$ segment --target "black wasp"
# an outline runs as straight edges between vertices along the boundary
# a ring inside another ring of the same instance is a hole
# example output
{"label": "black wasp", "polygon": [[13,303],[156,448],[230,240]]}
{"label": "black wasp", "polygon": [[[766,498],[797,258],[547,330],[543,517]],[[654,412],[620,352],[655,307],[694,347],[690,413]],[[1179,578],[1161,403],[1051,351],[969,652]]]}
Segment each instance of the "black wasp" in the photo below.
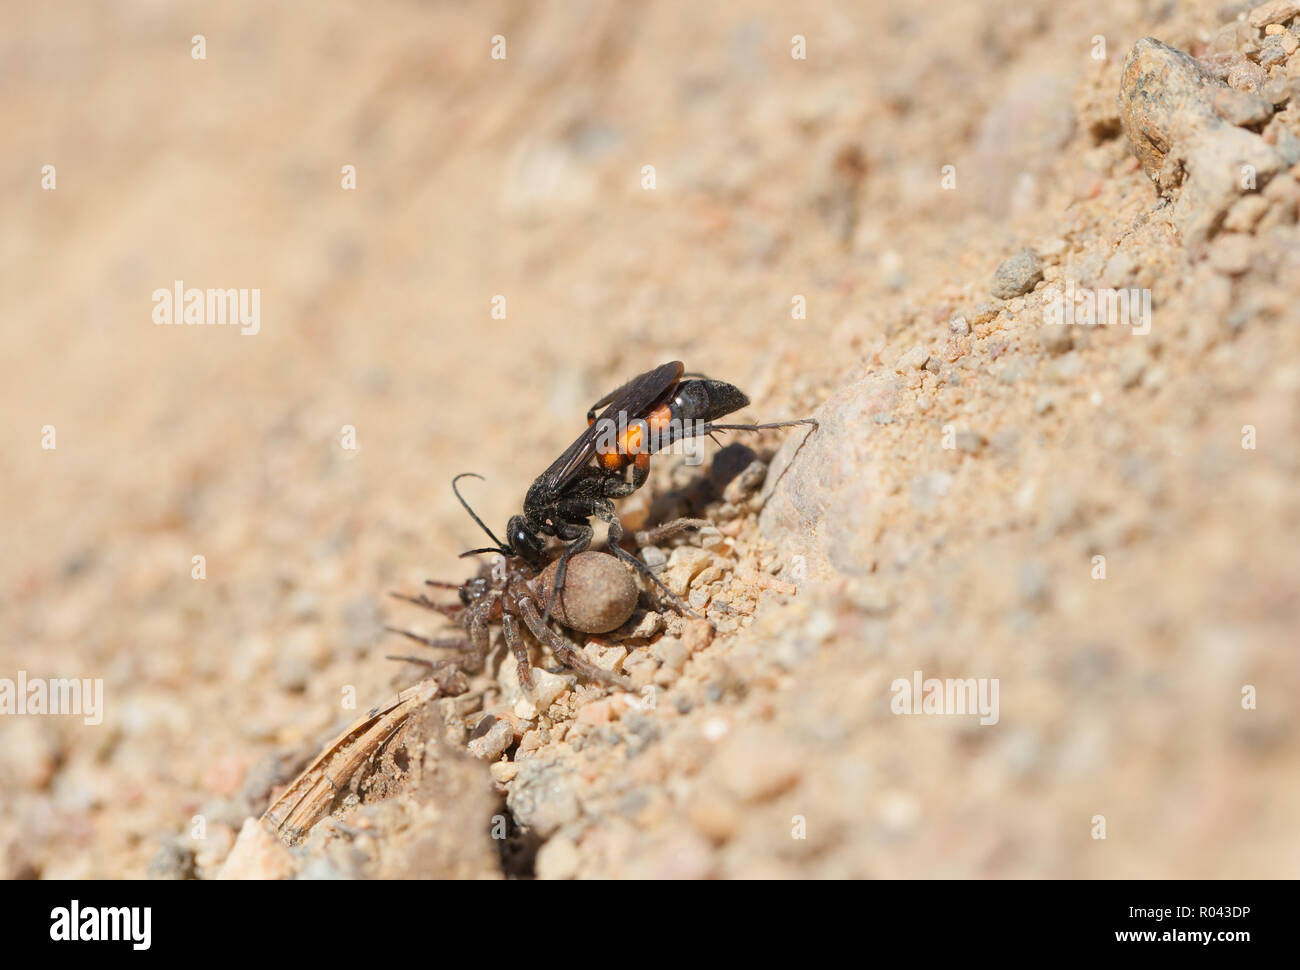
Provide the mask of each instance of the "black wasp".
{"label": "black wasp", "polygon": [[[551,595],[562,588],[568,559],[589,547],[594,533],[590,520],[593,516],[608,524],[608,550],[644,574],[683,608],[677,599],[640,559],[620,547],[624,529],[612,501],[632,494],[647,481],[651,456],[680,440],[725,431],[758,431],[804,424],[817,426],[811,418],[776,423],[740,425],[713,422],[750,404],[748,397],[732,384],[695,374],[686,374],[682,362],[673,360],[639,376],[597,401],[588,412],[588,427],[530,486],[523,502],[523,513],[511,516],[506,528],[507,541],[502,543],[463,500],[466,509],[496,545],[468,551],[464,555],[494,552],[523,559],[533,570],[540,570],[547,536],[565,542]],[[550,601],[543,617],[550,618]],[[625,471],[632,467],[630,481]]]}

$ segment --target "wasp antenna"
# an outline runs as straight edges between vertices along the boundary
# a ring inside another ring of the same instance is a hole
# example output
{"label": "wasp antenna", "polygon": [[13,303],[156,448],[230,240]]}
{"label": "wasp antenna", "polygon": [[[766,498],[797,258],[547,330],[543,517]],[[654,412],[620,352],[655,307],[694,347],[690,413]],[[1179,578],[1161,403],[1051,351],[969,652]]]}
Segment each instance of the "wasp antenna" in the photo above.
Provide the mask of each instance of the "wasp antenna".
{"label": "wasp antenna", "polygon": [[459,554],[458,558],[463,558],[478,554],[489,553],[494,553],[504,555],[508,555],[508,551],[501,547],[486,547],[469,550]]}
{"label": "wasp antenna", "polygon": [[496,544],[495,548],[488,550],[476,550],[462,554],[463,556],[485,551],[501,552],[507,548],[494,534],[474,511],[458,490],[457,483],[461,478],[470,477],[485,480],[482,476],[476,473],[460,473],[453,478],[451,483],[453,491],[460,502],[470,516]]}

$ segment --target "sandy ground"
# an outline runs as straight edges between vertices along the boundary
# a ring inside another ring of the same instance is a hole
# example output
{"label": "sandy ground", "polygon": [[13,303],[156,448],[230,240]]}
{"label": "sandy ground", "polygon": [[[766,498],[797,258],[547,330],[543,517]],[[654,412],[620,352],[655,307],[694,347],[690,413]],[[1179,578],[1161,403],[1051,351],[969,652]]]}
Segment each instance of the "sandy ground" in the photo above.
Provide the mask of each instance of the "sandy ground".
{"label": "sandy ground", "polygon": [[[137,3],[28,5],[1,35],[0,320],[4,343],[0,678],[102,678],[104,718],[0,715],[0,874],[10,877],[236,876],[1291,876],[1300,873],[1297,762],[1300,319],[1294,139],[1300,132],[1296,29],[1250,26],[1250,4],[1101,2],[616,4]],[[650,690],[628,693],[569,682],[549,707],[529,711],[509,665],[492,663],[467,695],[422,706],[403,729],[402,748],[292,851],[249,826],[332,736],[422,674],[382,658],[398,646],[383,625],[439,626],[384,594],[474,572],[457,554],[484,541],[447,486],[463,470],[477,510],[499,530],[535,475],[580,431],[588,404],[626,378],[672,358],[744,388],[752,421],[817,415],[823,427],[745,441],[771,467],[760,489],[725,491],[726,476],[667,458],[624,510],[632,526],[678,506],[718,525],[661,550],[683,593],[715,622],[716,633],[652,612],[640,637],[598,655]],[[1232,93],[1267,94],[1265,118],[1220,124],[1183,107],[1150,173],[1136,158],[1117,103],[1130,51],[1146,35],[1205,59]],[[1043,326],[1049,296],[1067,282],[1150,291],[1151,328]],[[154,291],[185,287],[260,289],[259,329],[155,324]],[[914,676],[998,680],[999,717],[897,715],[893,683]],[[1251,189],[1212,183],[1205,160],[1226,146],[1282,160]],[[506,747],[467,752],[486,713]],[[1037,253],[1030,277],[998,266],[1029,246]]]}

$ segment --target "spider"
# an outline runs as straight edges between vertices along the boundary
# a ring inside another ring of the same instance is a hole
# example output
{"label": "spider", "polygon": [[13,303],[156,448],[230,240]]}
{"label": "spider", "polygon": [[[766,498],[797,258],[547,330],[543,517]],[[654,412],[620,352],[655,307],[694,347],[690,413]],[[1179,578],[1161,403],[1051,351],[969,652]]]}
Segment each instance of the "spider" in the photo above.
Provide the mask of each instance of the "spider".
{"label": "spider", "polygon": [[[594,665],[568,637],[553,630],[543,619],[547,574],[537,572],[522,557],[505,556],[483,563],[478,574],[460,584],[426,579],[429,587],[458,590],[459,603],[442,604],[421,593],[416,596],[393,592],[393,597],[432,610],[460,625],[465,632],[459,636],[431,638],[389,626],[388,630],[428,647],[457,651],[454,656],[438,660],[402,655],[388,658],[413,662],[437,671],[451,667],[471,673],[481,672],[491,648],[491,624],[500,621],[507,645],[517,661],[520,682],[531,691],[532,685],[529,640],[547,645],[559,662],[589,680],[631,690],[630,679]],[[585,630],[580,632],[605,632],[622,624],[631,614],[636,602],[636,587],[627,570],[606,553],[586,552],[580,570],[590,570],[592,582],[606,586],[625,579],[632,595],[620,597],[627,607],[617,617],[606,616],[602,630]],[[574,557],[569,566],[571,574],[579,557]],[[562,615],[558,613],[551,617],[558,622]]]}

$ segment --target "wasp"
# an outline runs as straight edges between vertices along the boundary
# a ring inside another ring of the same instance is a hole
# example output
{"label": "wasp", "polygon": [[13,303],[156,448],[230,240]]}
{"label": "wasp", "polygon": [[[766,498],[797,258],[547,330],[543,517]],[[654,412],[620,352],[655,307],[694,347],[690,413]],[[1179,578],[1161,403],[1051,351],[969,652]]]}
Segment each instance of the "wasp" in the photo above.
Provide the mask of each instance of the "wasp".
{"label": "wasp", "polygon": [[[463,556],[492,552],[521,560],[536,572],[541,569],[548,536],[565,543],[542,621],[549,619],[556,592],[563,589],[567,565],[573,556],[588,549],[594,535],[592,517],[608,524],[608,548],[613,554],[646,576],[685,613],[696,615],[669,590],[643,561],[621,547],[623,528],[613,501],[631,495],[648,480],[651,456],[682,440],[727,431],[759,431],[802,425],[818,426],[812,418],[762,424],[718,424],[716,420],[748,406],[749,398],[734,385],[698,374],[687,374],[681,361],[671,361],[640,375],[600,399],[587,411],[588,427],[530,486],[524,499],[522,513],[509,518],[502,542],[461,497],[465,509],[495,545],[468,551]],[[703,524],[697,520],[681,520],[656,529],[659,535],[669,534],[683,524]]]}

